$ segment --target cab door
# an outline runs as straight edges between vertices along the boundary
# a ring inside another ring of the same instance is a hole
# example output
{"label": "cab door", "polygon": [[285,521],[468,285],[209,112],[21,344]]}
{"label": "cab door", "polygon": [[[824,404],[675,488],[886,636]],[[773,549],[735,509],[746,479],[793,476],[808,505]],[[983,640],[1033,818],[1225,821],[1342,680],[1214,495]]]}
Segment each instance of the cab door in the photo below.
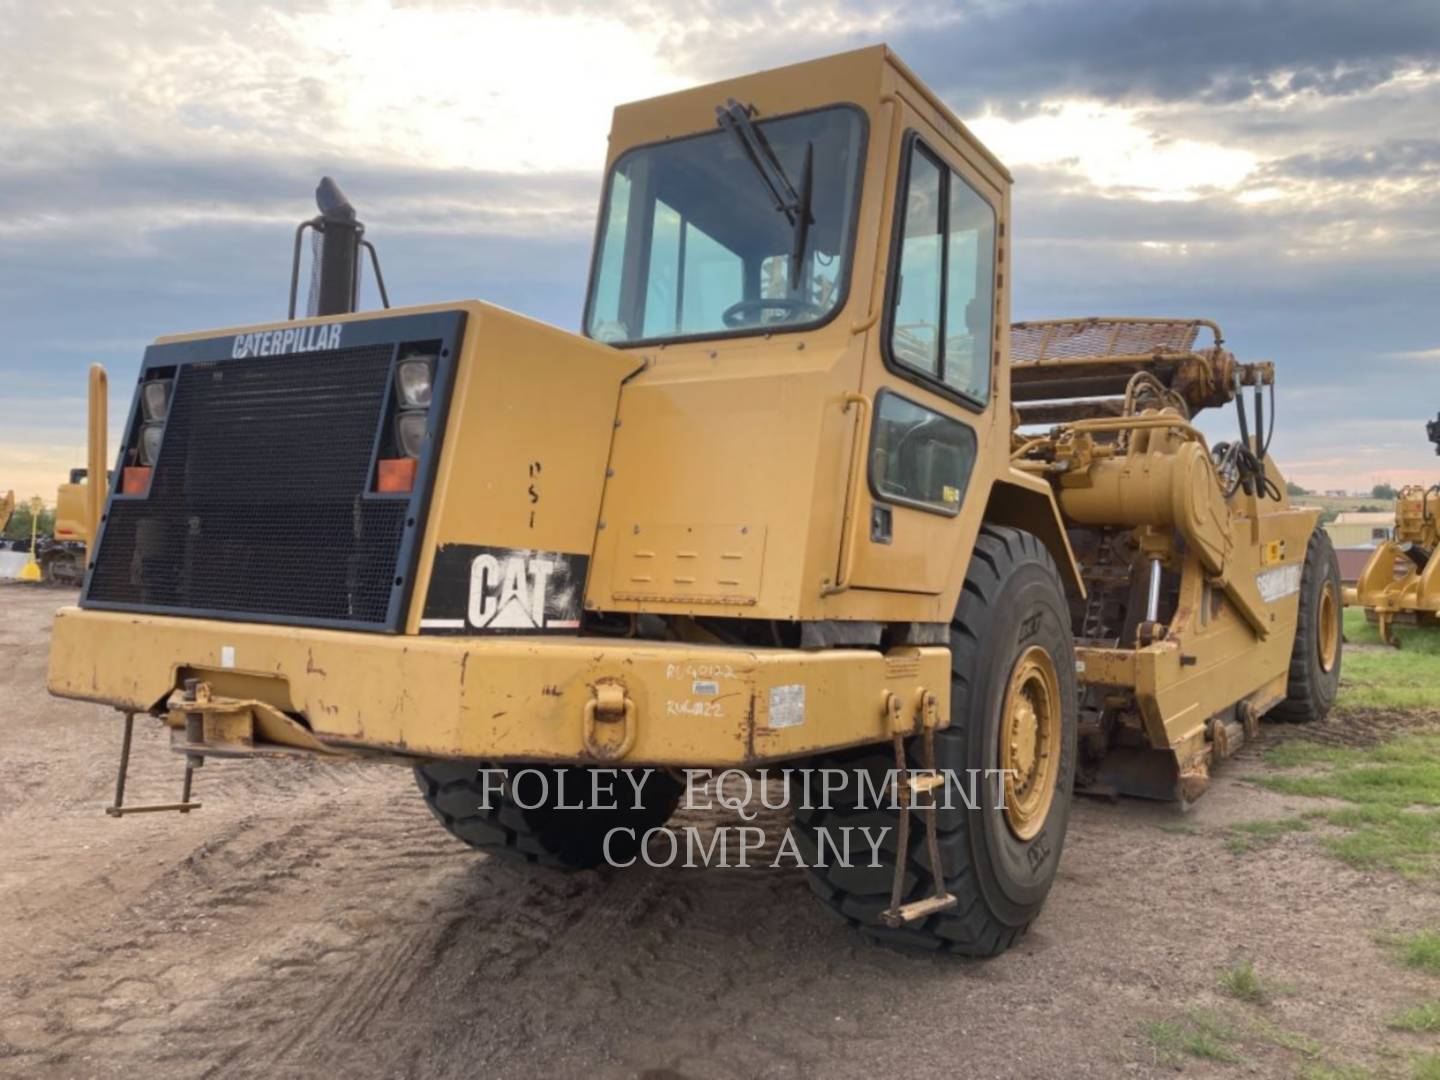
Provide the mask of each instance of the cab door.
{"label": "cab door", "polygon": [[975,484],[977,470],[988,478],[995,447],[981,446],[994,427],[994,366],[998,362],[997,323],[1000,316],[997,237],[1003,194],[936,137],[911,127],[902,142],[887,275],[885,313],[865,351],[864,392],[870,403],[866,481],[849,540],[855,553],[851,587],[938,594],[950,583],[958,551],[967,551],[979,526],[980,511],[967,507],[967,494],[974,488],[983,500],[989,482]]}

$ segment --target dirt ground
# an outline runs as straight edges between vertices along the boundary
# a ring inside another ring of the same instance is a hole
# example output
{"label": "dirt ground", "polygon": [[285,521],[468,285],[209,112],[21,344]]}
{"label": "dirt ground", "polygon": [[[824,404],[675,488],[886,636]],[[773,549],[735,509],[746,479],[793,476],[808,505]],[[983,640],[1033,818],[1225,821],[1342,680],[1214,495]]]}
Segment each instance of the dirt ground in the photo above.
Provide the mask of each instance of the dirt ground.
{"label": "dirt ground", "polygon": [[[1234,855],[1222,843],[1227,823],[1295,813],[1309,804],[1246,784],[1260,757],[1247,749],[1188,816],[1169,806],[1079,802],[1049,907],[1017,949],[988,963],[900,953],[871,944],[821,909],[796,868],[629,870],[562,875],[513,867],[468,851],[432,821],[405,769],[288,763],[208,763],[197,777],[198,812],[106,819],[120,735],[118,713],[46,696],[43,684],[51,615],[73,592],[0,584],[0,1074],[25,1077],[388,1076],[786,1077],[965,1076],[983,1077],[1292,1076],[1328,1065],[1403,1076],[1425,1037],[1387,1031],[1385,1020],[1437,991],[1433,979],[1395,966],[1376,936],[1440,925],[1440,895],[1387,873],[1359,874],[1323,855],[1313,835],[1288,835],[1263,851]],[[1239,1064],[1165,1056],[1145,1034],[1147,1023],[1184,1017],[1197,1009],[1222,1012],[1244,1035]],[[178,795],[181,767],[155,721],[138,721],[130,798],[168,802]],[[1217,982],[1223,970],[1244,957],[1285,990],[1264,1007],[1230,1001]],[[1345,720],[1327,722],[1323,735],[1346,739]]]}

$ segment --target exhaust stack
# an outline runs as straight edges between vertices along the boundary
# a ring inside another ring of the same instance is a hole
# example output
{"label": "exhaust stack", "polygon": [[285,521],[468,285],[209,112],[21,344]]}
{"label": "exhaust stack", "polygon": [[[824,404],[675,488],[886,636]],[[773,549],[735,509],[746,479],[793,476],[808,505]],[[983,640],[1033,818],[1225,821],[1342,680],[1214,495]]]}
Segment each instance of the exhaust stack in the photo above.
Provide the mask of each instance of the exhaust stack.
{"label": "exhaust stack", "polygon": [[353,206],[335,181],[327,176],[321,179],[315,194],[319,215],[300,224],[295,235],[288,317],[295,319],[302,240],[306,229],[314,230],[311,286],[306,316],[314,317],[353,313],[358,307],[362,247],[368,251],[383,306],[390,307],[375,248],[364,236],[365,226],[359,219]]}

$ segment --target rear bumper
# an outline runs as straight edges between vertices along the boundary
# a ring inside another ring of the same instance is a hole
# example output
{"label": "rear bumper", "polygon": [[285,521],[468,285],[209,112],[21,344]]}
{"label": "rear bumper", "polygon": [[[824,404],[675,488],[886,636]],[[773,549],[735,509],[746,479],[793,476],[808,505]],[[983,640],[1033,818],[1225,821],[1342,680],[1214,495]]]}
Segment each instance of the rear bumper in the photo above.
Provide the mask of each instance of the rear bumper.
{"label": "rear bumper", "polygon": [[[364,754],[696,766],[744,766],[884,740],[896,726],[914,731],[925,718],[928,697],[930,722],[942,727],[949,717],[949,650],[939,646],[891,651],[758,649],[603,638],[397,636],[71,609],[61,609],[55,622],[48,686],[58,696],[105,703],[125,711],[168,713],[173,725],[184,721],[166,700],[191,677],[207,684],[214,698],[298,717],[321,746]],[[626,704],[622,714],[596,716],[597,688],[619,688]]]}

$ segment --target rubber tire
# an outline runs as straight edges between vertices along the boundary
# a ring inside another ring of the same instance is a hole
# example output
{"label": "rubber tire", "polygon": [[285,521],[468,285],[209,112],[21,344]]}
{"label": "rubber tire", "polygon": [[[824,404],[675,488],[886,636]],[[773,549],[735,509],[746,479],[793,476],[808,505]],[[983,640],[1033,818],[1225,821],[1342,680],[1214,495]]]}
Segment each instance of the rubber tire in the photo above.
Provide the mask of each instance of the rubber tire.
{"label": "rubber tire", "polygon": [[[666,773],[651,769],[641,786],[642,807],[634,807],[634,790],[625,776],[604,777],[602,783],[612,786],[616,809],[557,809],[557,775],[565,770],[572,774],[565,779],[565,798],[571,803],[590,799],[592,770],[581,765],[565,768],[545,765],[505,767],[508,774],[498,793],[491,787],[489,808],[482,807],[486,794],[478,773],[483,768],[503,768],[483,761],[445,760],[414,767],[415,779],[430,810],[450,833],[478,851],[565,870],[592,868],[605,862],[605,838],[612,828],[634,829],[634,835],[617,834],[610,843],[611,858],[624,863],[639,853],[640,839],[648,829],[664,824],[675,810],[684,786]],[[538,775],[545,775],[549,802],[535,807],[541,798]],[[516,781],[521,785],[519,802],[514,798]]]}
{"label": "rubber tire", "polygon": [[[952,672],[951,724],[936,734],[936,767],[967,777],[966,769],[997,768],[1000,713],[1013,665],[1024,647],[1043,643],[1055,664],[1061,699],[1061,761],[1052,805],[1043,828],[1029,843],[1015,839],[996,803],[993,777],[973,810],[955,797],[952,809],[938,811],[941,859],[946,887],[959,901],[954,908],[897,930],[883,926],[879,914],[888,907],[897,853],[896,810],[875,807],[871,798],[856,806],[856,769],[871,772],[870,790],[894,761],[886,746],[820,756],[813,765],[851,771],[844,790],[825,807],[807,808],[796,798],[796,840],[810,863],[815,859],[818,829],[851,826],[889,827],[878,866],[809,866],[810,888],[828,905],[870,936],[887,942],[980,957],[995,956],[1012,946],[1037,917],[1052,886],[1064,843],[1074,781],[1077,736],[1075,654],[1068,609],[1053,559],[1036,536],[1016,529],[986,526],[980,531],[951,630]],[[921,814],[912,819],[905,901],[928,897],[934,890]],[[911,739],[908,756],[915,764],[919,739]]]}
{"label": "rubber tire", "polygon": [[84,554],[63,550],[49,551],[41,555],[40,560],[43,582],[48,585],[79,586],[84,582]]}
{"label": "rubber tire", "polygon": [[1343,657],[1343,644],[1337,646],[1336,659],[1331,671],[1325,673],[1319,660],[1320,596],[1327,579],[1333,587],[1338,619],[1342,616],[1342,588],[1338,563],[1331,541],[1322,529],[1316,528],[1308,543],[1302,574],[1296,632],[1290,664],[1286,699],[1269,713],[1270,717],[1287,723],[1306,723],[1324,719],[1336,701]]}

